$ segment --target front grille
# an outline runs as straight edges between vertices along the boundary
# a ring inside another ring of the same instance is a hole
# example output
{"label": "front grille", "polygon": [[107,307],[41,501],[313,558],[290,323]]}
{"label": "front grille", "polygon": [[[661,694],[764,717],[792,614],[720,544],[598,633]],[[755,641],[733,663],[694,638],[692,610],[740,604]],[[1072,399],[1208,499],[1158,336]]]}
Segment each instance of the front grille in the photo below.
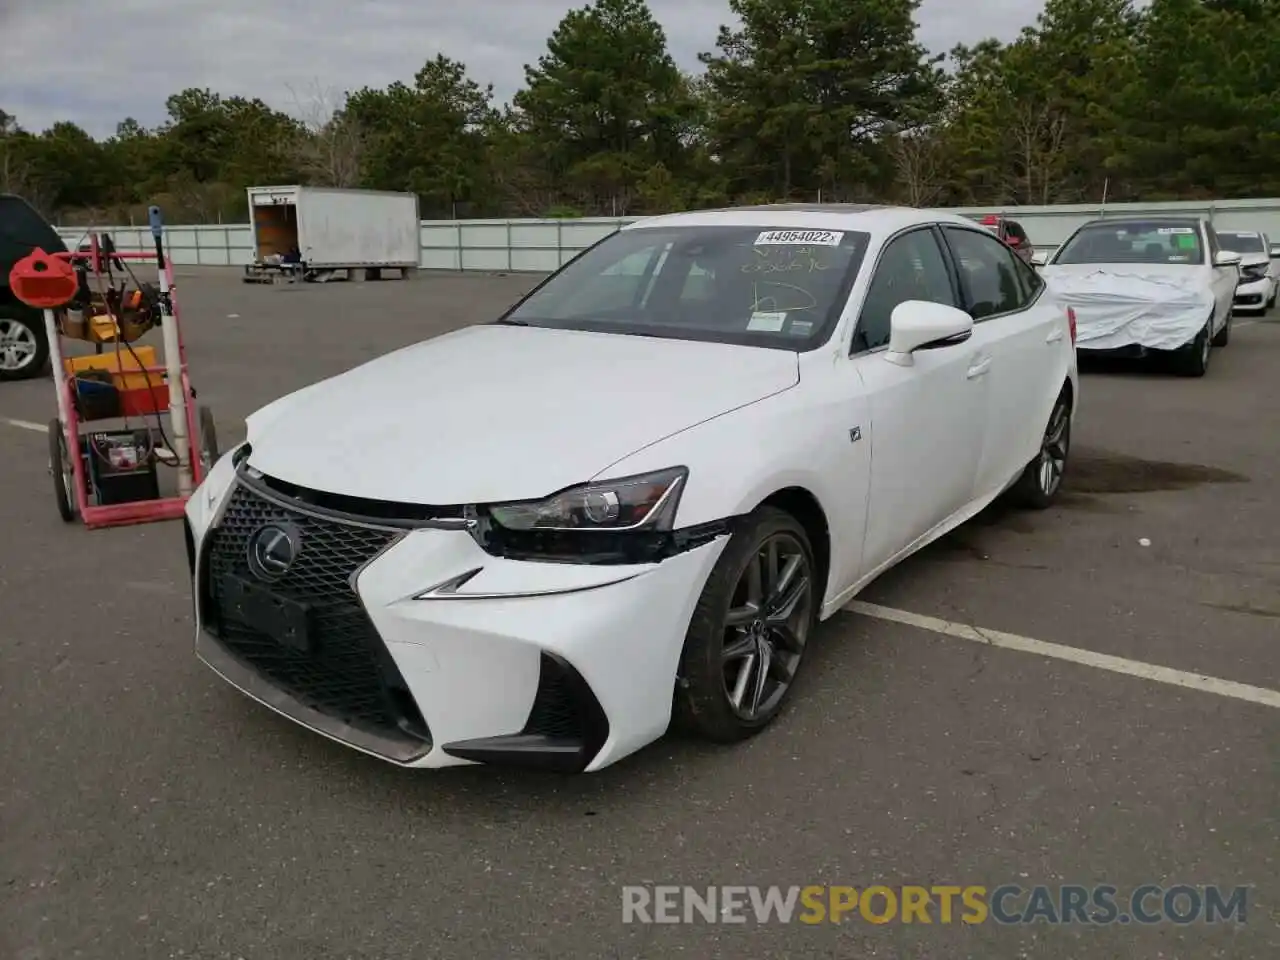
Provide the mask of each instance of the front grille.
{"label": "front grille", "polygon": [[[346,522],[288,506],[284,499],[267,498],[242,482],[237,484],[218,524],[208,535],[202,588],[204,617],[207,628],[234,657],[276,686],[314,710],[368,733],[402,739],[406,736],[429,743],[429,731],[407,687],[353,588],[350,578],[398,537],[397,531]],[[267,523],[288,523],[300,533],[298,557],[282,578],[269,585],[274,593],[311,606],[311,647],[304,653],[231,618],[224,602],[223,579],[228,573],[254,581],[248,560],[249,540]]]}

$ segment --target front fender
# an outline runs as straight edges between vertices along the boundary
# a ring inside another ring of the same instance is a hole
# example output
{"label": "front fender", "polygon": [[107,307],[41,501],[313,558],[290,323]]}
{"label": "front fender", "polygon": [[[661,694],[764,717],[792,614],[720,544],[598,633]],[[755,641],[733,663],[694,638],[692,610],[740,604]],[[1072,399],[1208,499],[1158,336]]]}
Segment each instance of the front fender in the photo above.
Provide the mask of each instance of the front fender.
{"label": "front fender", "polygon": [[[682,463],[690,472],[676,516],[676,527],[688,527],[748,513],[773,494],[795,486],[810,493],[826,515],[831,549],[827,599],[852,581],[860,564],[869,488],[870,444],[861,440],[863,432],[870,436],[866,398],[848,388],[856,383],[844,383],[844,393],[795,390],[776,395],[665,439],[614,464],[600,479],[646,472]],[[846,367],[842,372],[856,378]]]}

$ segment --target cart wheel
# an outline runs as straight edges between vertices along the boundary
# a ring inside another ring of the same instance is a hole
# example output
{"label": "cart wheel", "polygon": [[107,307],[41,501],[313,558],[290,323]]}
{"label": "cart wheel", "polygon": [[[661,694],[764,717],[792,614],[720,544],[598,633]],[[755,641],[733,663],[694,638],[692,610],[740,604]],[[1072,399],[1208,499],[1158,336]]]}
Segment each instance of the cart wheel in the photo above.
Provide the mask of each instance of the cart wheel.
{"label": "cart wheel", "polygon": [[213,415],[211,409],[206,405],[199,405],[198,410],[198,418],[200,433],[200,449],[202,469],[202,475],[206,475],[217,461],[219,457],[218,443]]}
{"label": "cart wheel", "polygon": [[76,503],[70,496],[70,491],[74,484],[74,473],[67,449],[63,428],[59,420],[55,418],[50,421],[48,428],[50,460],[50,471],[53,481],[58,511],[64,522],[74,521],[76,514]]}

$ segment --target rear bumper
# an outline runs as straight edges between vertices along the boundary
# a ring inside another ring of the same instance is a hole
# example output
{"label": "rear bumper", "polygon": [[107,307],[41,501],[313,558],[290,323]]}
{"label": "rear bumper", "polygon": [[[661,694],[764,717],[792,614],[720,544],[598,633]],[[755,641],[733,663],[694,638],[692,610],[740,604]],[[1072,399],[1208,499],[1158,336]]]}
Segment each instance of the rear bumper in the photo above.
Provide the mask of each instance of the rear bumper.
{"label": "rear bumper", "polygon": [[[510,561],[485,554],[465,530],[418,529],[377,536],[307,515],[287,514],[288,504],[255,504],[250,514],[239,480],[219,492],[230,466],[221,462],[210,475],[212,489],[192,496],[187,513],[197,625],[196,651],[204,662],[243,693],[311,730],[399,766],[431,768],[477,763],[532,765],[569,772],[600,770],[661,736],[669,725],[677,664],[694,605],[727,537],[720,538],[657,563],[623,567]],[[326,610],[329,633],[315,637],[315,648],[306,653],[283,648],[263,635],[248,636],[218,598],[218,578],[236,567],[258,522],[295,521],[303,538],[298,567],[309,543],[315,543],[313,567],[300,573],[348,606]]]}

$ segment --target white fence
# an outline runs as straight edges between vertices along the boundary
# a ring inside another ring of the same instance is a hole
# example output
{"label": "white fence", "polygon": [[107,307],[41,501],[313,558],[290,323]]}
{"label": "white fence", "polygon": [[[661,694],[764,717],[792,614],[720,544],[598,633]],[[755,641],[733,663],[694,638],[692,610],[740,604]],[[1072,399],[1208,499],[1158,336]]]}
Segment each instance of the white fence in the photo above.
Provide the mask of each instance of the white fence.
{"label": "white fence", "polygon": [[[550,272],[582,250],[633,220],[616,218],[590,218],[586,219],[423,221],[420,230],[420,264],[423,269],[494,272]],[[957,208],[947,212],[975,215],[1002,213],[1021,222],[1037,249],[1051,250],[1065,240],[1080,224],[1099,216],[1186,215],[1208,217],[1219,230],[1262,231],[1280,243],[1280,198],[1246,200],[1109,205],[1103,210],[1094,205],[994,208]],[[226,266],[239,267],[251,261],[253,248],[252,228],[247,225],[177,226],[165,228],[165,240],[175,265]],[[147,227],[104,226],[93,229],[111,234],[118,250],[151,249],[154,245]],[[87,228],[58,228],[70,247],[87,238]]]}

